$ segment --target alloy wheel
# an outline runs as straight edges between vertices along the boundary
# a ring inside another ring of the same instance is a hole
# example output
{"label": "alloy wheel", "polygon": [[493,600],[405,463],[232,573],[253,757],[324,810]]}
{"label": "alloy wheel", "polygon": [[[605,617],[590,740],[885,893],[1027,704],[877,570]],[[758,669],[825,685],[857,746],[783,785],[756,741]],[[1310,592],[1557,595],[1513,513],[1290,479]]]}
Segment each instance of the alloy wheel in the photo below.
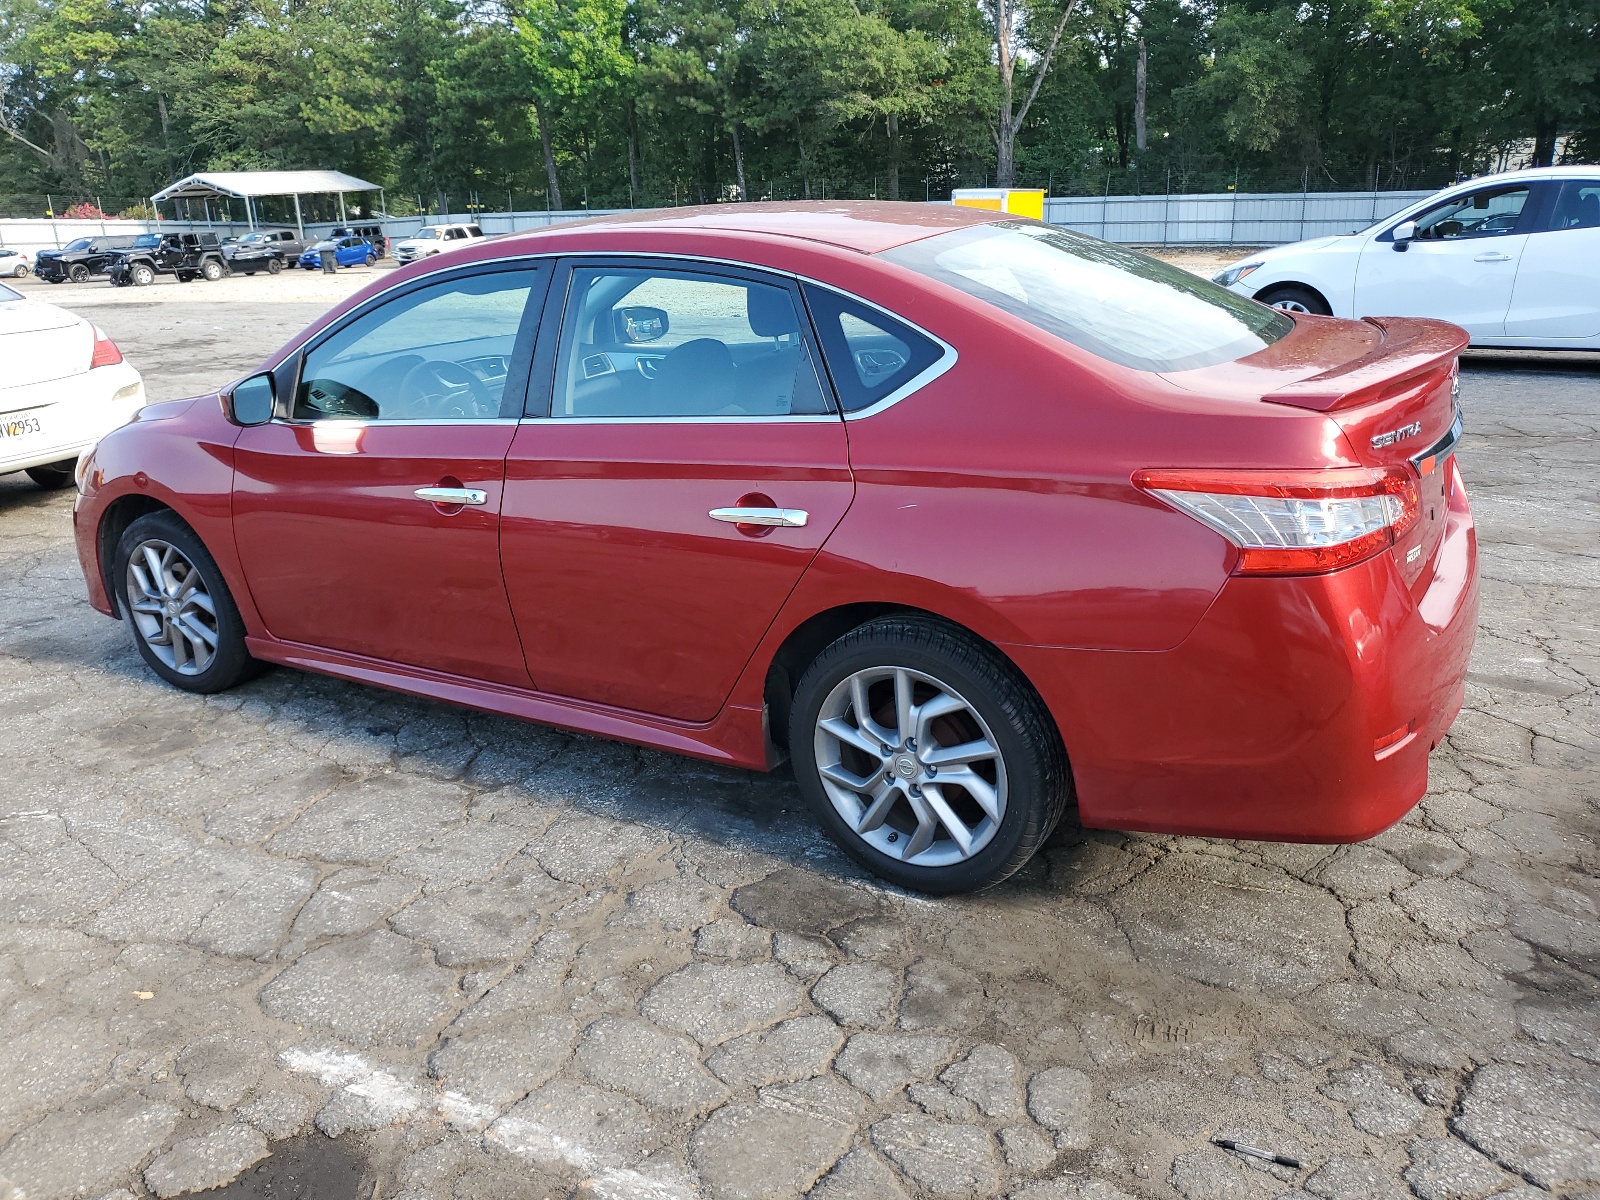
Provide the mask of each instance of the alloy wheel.
{"label": "alloy wheel", "polygon": [[901,666],[880,666],[858,671],[837,683],[821,706],[815,728],[816,764],[825,793],[848,827],[869,846],[885,855],[916,866],[944,867],[971,858],[992,840],[1006,814],[1007,774],[997,739],[971,703],[933,676]]}
{"label": "alloy wheel", "polygon": [[1311,309],[1306,305],[1298,300],[1286,298],[1274,301],[1270,306],[1279,310],[1297,313],[1311,314]]}
{"label": "alloy wheel", "polygon": [[151,539],[138,545],[128,559],[126,590],[131,616],[138,634],[158,659],[182,675],[200,675],[210,666],[220,640],[215,604],[198,569],[177,547],[163,540]]}

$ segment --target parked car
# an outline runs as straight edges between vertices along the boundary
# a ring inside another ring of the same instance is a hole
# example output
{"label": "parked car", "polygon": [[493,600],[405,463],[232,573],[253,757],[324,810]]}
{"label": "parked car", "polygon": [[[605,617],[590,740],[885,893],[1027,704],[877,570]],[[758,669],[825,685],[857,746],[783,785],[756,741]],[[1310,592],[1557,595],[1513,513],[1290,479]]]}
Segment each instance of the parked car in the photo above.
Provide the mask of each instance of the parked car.
{"label": "parked car", "polygon": [[78,283],[86,282],[94,276],[106,273],[113,262],[120,253],[134,246],[142,235],[113,235],[76,238],[61,249],[39,251],[35,257],[34,272],[37,277],[51,283],[73,282]]}
{"label": "parked car", "polygon": [[321,251],[331,249],[335,252],[337,265],[343,268],[362,264],[371,265],[377,261],[377,255],[370,243],[363,238],[351,235],[341,237],[327,239],[315,243],[304,252],[298,260],[301,267],[314,270],[321,268]]}
{"label": "parked car", "polygon": [[29,251],[13,248],[0,248],[0,274],[17,278],[26,277],[32,269],[33,259]]}
{"label": "parked car", "polygon": [[1252,254],[1213,277],[1232,291],[1287,310],[1345,317],[1394,314],[1446,319],[1467,329],[1473,345],[1557,349],[1600,349],[1600,167],[1546,167],[1491,176],[1448,188],[1355,234],[1314,239]]}
{"label": "parked car", "polygon": [[914,205],[828,203],[682,209],[495,239],[363,289],[222,394],[163,405],[98,444],[74,519],[92,605],[129,618],[136,645],[153,672],[183,690],[215,693],[276,662],[759,770],[790,756],[801,792],[824,827],[862,864],[901,885],[936,893],[982,887],[1020,868],[1074,800],[1086,826],[1299,841],[1358,841],[1399,820],[1425,792],[1429,756],[1460,708],[1479,601],[1474,526],[1453,452],[1461,427],[1454,396],[1462,330],[1438,321],[1392,318],[1359,323],[1274,311],[1131,250],[1002,213]]}
{"label": "parked car", "polygon": [[485,236],[480,227],[476,223],[427,225],[409,237],[398,242],[394,248],[394,256],[397,263],[403,264],[451,250],[460,249]]}
{"label": "parked car", "polygon": [[227,271],[217,236],[211,233],[183,233],[179,234],[147,235],[138,245],[118,255],[109,271],[110,282],[115,286],[145,286],[153,283],[158,274],[171,274],[181,283],[196,280],[214,281],[223,278]]}
{"label": "parked car", "polygon": [[340,227],[333,230],[330,237],[335,238],[354,236],[363,238],[370,243],[377,257],[381,259],[388,254],[388,239],[382,227],[376,224],[369,224],[350,227]]}
{"label": "parked car", "polygon": [[58,488],[72,482],[74,469],[80,454],[107,432],[133,418],[146,400],[141,377],[104,333],[81,317],[0,284],[0,474],[24,470],[40,487]]}
{"label": "parked car", "polygon": [[295,230],[273,229],[254,231],[224,243],[221,248],[227,266],[232,273],[254,274],[263,270],[276,275],[286,263],[294,263],[304,251],[304,244]]}

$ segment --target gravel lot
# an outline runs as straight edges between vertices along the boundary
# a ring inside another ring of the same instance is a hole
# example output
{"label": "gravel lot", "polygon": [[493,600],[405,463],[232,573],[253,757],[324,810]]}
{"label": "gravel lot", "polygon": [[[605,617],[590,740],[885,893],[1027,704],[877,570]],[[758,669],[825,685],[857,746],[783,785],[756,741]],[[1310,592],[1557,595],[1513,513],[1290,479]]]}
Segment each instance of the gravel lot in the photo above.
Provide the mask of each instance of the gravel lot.
{"label": "gravel lot", "polygon": [[[281,669],[210,700],[169,690],[143,668],[123,627],[89,610],[70,541],[71,493],[41,494],[22,475],[0,476],[0,1044],[0,1200],[166,1195],[238,1181],[218,1195],[437,1198],[937,1197],[1429,1200],[1600,1196],[1600,886],[1596,886],[1600,647],[1600,362],[1476,355],[1464,372],[1464,469],[1479,521],[1486,602],[1465,712],[1434,758],[1430,796],[1400,827],[1344,849],[1062,830],[1028,870],[994,893],[931,903],[865,880],[814,830],[787,778],[752,776]],[[90,316],[116,338],[159,399],[192,393],[242,373],[371,271],[128,289],[22,286]],[[1299,1170],[1222,1151],[1220,1135],[1301,1160]]]}

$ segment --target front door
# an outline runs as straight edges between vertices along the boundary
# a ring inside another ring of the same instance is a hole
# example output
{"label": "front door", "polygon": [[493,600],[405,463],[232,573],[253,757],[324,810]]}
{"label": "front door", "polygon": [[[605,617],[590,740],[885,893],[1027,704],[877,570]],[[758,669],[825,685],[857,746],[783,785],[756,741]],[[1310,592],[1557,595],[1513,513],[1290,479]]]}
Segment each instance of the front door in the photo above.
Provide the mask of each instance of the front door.
{"label": "front door", "polygon": [[1555,193],[1541,228],[1529,236],[1521,261],[1506,322],[1507,336],[1547,340],[1558,345],[1567,339],[1588,339],[1600,336],[1600,178],[1565,181],[1552,186]]}
{"label": "front door", "polygon": [[1475,338],[1502,336],[1519,260],[1527,241],[1526,222],[1531,219],[1528,184],[1489,188],[1454,198],[1416,217],[1416,237],[1402,250],[1383,233],[1369,242],[1358,261],[1354,316],[1404,315],[1440,318],[1461,325]]}
{"label": "front door", "polygon": [[534,686],[544,692],[689,721],[715,717],[760,639],[853,498],[844,426],[819,382],[814,351],[795,289],[785,281],[690,263],[587,263],[572,266],[564,306],[552,305],[549,321],[560,321],[550,401],[519,429],[509,455],[502,523],[504,573]]}
{"label": "front door", "polygon": [[279,420],[244,430],[236,446],[234,520],[238,547],[252,598],[271,635],[280,639],[503,684],[527,686],[528,680],[499,565],[499,521],[506,455],[523,401],[535,320],[550,268],[523,264],[506,269],[473,269],[418,285],[349,319],[311,345],[300,368],[298,387]]}

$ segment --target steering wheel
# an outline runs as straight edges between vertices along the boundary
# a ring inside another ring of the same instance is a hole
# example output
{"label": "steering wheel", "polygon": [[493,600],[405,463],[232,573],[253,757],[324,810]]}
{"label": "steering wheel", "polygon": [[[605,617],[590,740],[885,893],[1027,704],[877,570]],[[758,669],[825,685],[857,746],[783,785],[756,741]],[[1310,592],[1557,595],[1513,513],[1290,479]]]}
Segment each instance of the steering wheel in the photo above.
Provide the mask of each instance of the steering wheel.
{"label": "steering wheel", "polygon": [[480,379],[465,366],[444,360],[427,360],[418,363],[409,369],[400,382],[398,392],[404,408],[421,416],[448,418],[472,418],[498,415],[498,406]]}

